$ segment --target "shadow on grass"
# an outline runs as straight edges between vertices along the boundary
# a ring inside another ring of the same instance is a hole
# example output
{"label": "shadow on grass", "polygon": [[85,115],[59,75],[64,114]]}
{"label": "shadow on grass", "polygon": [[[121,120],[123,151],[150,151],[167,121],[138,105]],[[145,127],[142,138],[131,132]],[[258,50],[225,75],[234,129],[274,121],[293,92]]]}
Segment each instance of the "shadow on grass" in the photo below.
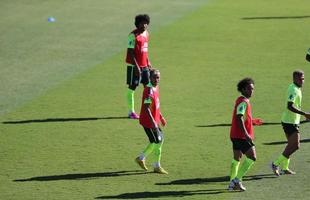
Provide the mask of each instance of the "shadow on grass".
{"label": "shadow on grass", "polygon": [[[218,124],[202,125],[197,125],[195,126],[201,128],[205,127],[209,128],[214,127],[229,127],[232,125],[229,123],[230,124],[226,123],[221,123],[223,124]],[[282,124],[281,123],[265,122],[261,125],[260,126],[276,125]]]}
{"label": "shadow on grass", "polygon": [[146,174],[147,172],[139,170],[133,170],[131,171],[119,171],[113,172],[93,173],[86,173],[68,174],[60,175],[42,176],[34,177],[23,179],[19,179],[13,180],[16,182],[38,181],[50,181],[69,180],[74,180],[91,179],[105,177],[115,177],[122,176],[139,175]]}
{"label": "shadow on grass", "polygon": [[185,179],[176,180],[166,183],[156,183],[156,185],[184,185],[201,184],[215,183],[222,182],[227,182],[229,181],[229,177],[227,176],[223,176],[221,177],[203,178]]}
{"label": "shadow on grass", "polygon": [[306,15],[302,16],[273,16],[257,17],[246,17],[240,18],[243,20],[271,20],[286,19],[301,19],[310,18],[310,16],[309,15]]}
{"label": "shadow on grass", "polygon": [[97,197],[94,199],[138,199],[157,198],[176,197],[181,197],[199,195],[212,195],[217,194],[226,193],[229,191],[226,189],[211,189],[207,190],[203,190],[185,191],[167,191],[151,192],[145,191],[147,192],[143,192],[125,193],[114,196],[103,196]]}
{"label": "shadow on grass", "polygon": [[[287,144],[287,141],[280,141],[276,142],[262,143],[265,145],[276,145]],[[310,139],[304,139],[300,140],[300,143],[306,143],[310,142]]]}
{"label": "shadow on grass", "polygon": [[[196,125],[195,127],[201,128],[205,128],[220,127],[230,127],[231,125],[231,123],[220,123],[222,124],[218,124],[202,125]],[[281,122],[265,122],[261,125],[260,126],[278,125],[281,125]],[[304,120],[299,123],[302,124],[309,122],[309,120]]]}
{"label": "shadow on grass", "polygon": [[[204,178],[186,179],[175,180],[167,183],[156,183],[156,185],[185,185],[202,184],[207,184],[214,183],[227,182],[228,185],[229,181],[229,176],[222,176],[220,177]],[[260,174],[258,175],[246,176],[242,179],[244,180],[242,181],[262,180],[260,179],[271,178],[275,178],[277,177],[273,174]]]}
{"label": "shadow on grass", "polygon": [[[180,197],[199,195],[212,195],[224,193],[231,193],[233,192],[229,192],[226,188],[224,189],[211,189],[205,190],[183,191],[167,191],[151,192],[147,192],[149,191],[143,192],[125,193],[113,196],[103,196],[97,197],[94,199],[140,199],[155,198]],[[223,182],[227,182],[227,187],[229,182],[229,177],[227,176],[221,176],[223,177],[203,178],[189,179],[185,179],[177,180],[166,183],[158,183],[155,185],[182,185],[203,184]],[[252,181],[264,179],[269,178],[278,178],[273,174],[261,174],[259,175],[247,176],[242,180],[247,181]]]}
{"label": "shadow on grass", "polygon": [[279,178],[273,174],[275,173],[271,173],[269,174],[260,174],[256,175],[246,176],[243,178],[243,181],[254,181],[264,179],[268,179]]}
{"label": "shadow on grass", "polygon": [[126,116],[127,117],[123,116],[124,117],[98,117],[80,118],[56,118],[38,119],[27,120],[13,121],[7,121],[1,122],[4,124],[21,124],[36,123],[40,123],[57,122],[73,122],[86,121],[103,120],[123,119],[130,119]]}

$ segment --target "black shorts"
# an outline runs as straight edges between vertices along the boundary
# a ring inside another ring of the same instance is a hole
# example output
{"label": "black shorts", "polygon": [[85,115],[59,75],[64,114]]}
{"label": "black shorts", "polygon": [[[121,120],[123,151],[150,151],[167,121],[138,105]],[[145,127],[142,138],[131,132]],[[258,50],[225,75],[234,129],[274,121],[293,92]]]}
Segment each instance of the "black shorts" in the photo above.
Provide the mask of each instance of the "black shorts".
{"label": "black shorts", "polygon": [[251,148],[256,145],[252,144],[254,143],[251,143],[244,139],[239,139],[231,138],[232,143],[233,145],[233,149],[235,150],[239,150],[244,154]]}
{"label": "black shorts", "polygon": [[282,127],[285,133],[289,136],[296,133],[299,133],[299,125],[297,124],[293,124],[283,123],[282,121]]}
{"label": "black shorts", "polygon": [[141,79],[138,78],[140,77],[136,75],[135,71],[137,70],[135,66],[127,66],[127,84],[129,85],[133,85],[138,86],[140,82],[141,83],[145,85],[147,85],[149,83],[150,79],[150,75],[149,68],[147,67],[142,68],[141,71]]}
{"label": "black shorts", "polygon": [[310,54],[307,54],[306,57],[306,59],[309,63],[310,61]]}
{"label": "black shorts", "polygon": [[150,143],[155,143],[157,144],[163,142],[164,138],[164,135],[160,128],[159,128],[157,132],[155,129],[151,128],[147,128],[143,127],[149,139]]}

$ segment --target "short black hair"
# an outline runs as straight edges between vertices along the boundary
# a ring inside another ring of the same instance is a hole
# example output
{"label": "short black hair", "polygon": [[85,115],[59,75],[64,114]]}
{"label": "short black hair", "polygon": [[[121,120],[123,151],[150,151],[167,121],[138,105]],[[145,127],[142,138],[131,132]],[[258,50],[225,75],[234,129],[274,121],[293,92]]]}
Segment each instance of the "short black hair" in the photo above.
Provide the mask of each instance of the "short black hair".
{"label": "short black hair", "polygon": [[148,24],[150,23],[150,18],[148,14],[140,14],[136,16],[135,19],[135,26],[138,27],[140,23],[144,21]]}
{"label": "short black hair", "polygon": [[254,84],[254,80],[252,78],[246,77],[248,78],[245,78],[239,81],[237,85],[237,89],[239,92],[243,92],[241,91],[246,88],[248,85],[253,84]]}
{"label": "short black hair", "polygon": [[293,78],[302,76],[304,73],[302,70],[295,70],[293,73]]}

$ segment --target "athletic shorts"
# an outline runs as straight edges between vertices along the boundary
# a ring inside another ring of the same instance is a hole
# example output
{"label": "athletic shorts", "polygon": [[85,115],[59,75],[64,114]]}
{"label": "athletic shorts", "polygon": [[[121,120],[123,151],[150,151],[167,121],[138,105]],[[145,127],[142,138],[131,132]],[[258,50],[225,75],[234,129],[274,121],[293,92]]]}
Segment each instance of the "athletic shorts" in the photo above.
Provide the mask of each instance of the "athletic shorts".
{"label": "athletic shorts", "polygon": [[159,143],[163,142],[164,138],[164,135],[161,129],[159,127],[158,131],[154,130],[156,129],[143,127],[149,139],[150,143]]}
{"label": "athletic shorts", "polygon": [[282,127],[285,133],[289,136],[293,134],[298,132],[299,134],[299,126],[298,124],[294,124],[284,123],[282,121]]}
{"label": "athletic shorts", "polygon": [[256,145],[252,144],[254,143],[251,143],[244,139],[239,139],[231,138],[232,143],[233,145],[233,149],[235,150],[239,150],[244,154],[251,148]]}
{"label": "athletic shorts", "polygon": [[129,85],[133,85],[138,86],[140,82],[141,83],[145,85],[147,85],[149,83],[150,79],[150,72],[148,67],[141,68],[141,79],[136,75],[135,71],[137,70],[135,66],[127,66],[127,84]]}
{"label": "athletic shorts", "polygon": [[307,54],[306,57],[306,59],[309,63],[310,61],[310,54]]}

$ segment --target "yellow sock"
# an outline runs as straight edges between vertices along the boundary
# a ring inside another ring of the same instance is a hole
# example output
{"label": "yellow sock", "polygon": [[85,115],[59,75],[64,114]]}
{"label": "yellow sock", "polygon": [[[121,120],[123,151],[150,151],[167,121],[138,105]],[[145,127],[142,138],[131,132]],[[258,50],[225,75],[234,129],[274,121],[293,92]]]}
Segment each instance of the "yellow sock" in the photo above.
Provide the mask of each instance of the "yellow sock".
{"label": "yellow sock", "polygon": [[230,179],[230,181],[234,179],[237,175],[238,170],[240,163],[240,162],[234,159],[233,159],[231,163]]}

